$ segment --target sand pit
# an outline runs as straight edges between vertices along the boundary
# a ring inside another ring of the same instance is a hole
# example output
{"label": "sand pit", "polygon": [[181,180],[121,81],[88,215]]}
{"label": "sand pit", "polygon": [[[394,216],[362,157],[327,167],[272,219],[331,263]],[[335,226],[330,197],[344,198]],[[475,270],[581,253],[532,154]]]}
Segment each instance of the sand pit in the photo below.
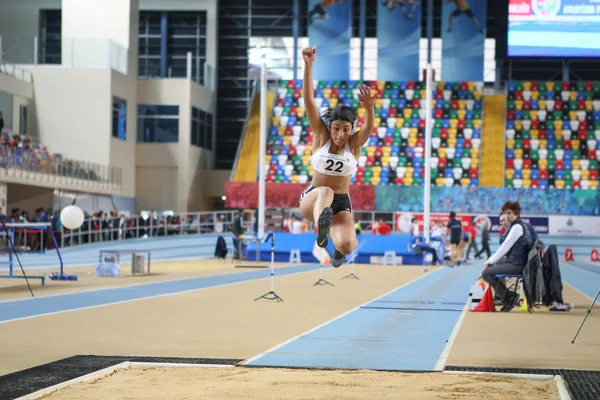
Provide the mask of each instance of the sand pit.
{"label": "sand pit", "polygon": [[234,368],[144,368],[131,365],[129,369],[119,370],[109,376],[90,383],[80,383],[69,386],[51,394],[43,399],[62,400],[158,399],[162,400],[201,399],[221,400],[238,399],[252,400],[277,399],[295,400],[306,399],[369,399],[496,399],[500,400],[517,399],[560,399],[554,379],[543,380],[527,379],[504,376],[465,374],[423,373],[414,374],[368,371],[333,371],[290,369]]}

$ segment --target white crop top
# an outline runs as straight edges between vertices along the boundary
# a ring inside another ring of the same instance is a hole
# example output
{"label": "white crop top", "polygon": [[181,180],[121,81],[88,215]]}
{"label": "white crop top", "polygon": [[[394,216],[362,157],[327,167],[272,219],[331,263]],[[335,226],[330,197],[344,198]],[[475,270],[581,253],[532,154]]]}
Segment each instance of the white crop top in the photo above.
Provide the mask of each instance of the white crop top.
{"label": "white crop top", "polygon": [[345,146],[343,155],[334,154],[330,154],[329,151],[331,144],[331,138],[318,151],[311,156],[311,163],[315,170],[323,174],[333,176],[348,176],[354,174],[357,169],[358,163],[350,149],[350,148],[347,142]]}

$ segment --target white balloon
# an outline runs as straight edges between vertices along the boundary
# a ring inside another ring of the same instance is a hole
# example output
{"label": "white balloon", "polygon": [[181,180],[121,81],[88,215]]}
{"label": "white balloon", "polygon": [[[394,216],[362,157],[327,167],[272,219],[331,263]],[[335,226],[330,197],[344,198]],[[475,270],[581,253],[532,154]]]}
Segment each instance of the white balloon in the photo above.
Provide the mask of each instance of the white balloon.
{"label": "white balloon", "polygon": [[74,230],[80,228],[83,223],[84,219],[84,213],[78,206],[70,205],[64,208],[61,212],[60,217],[62,225],[66,228],[70,230]]}

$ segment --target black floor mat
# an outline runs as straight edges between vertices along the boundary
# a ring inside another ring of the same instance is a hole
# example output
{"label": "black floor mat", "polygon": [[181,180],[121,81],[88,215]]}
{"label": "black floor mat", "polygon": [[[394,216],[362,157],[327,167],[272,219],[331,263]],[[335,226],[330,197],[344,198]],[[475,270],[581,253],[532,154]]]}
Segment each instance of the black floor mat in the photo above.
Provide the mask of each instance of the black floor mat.
{"label": "black floor mat", "polygon": [[0,400],[11,400],[66,381],[118,364],[125,361],[140,362],[173,363],[202,364],[234,365],[244,360],[240,359],[181,358],[161,357],[93,356],[85,356],[81,355],[60,360],[50,363],[9,374],[0,377]]}
{"label": "black floor mat", "polygon": [[600,399],[600,371],[576,370],[554,369],[537,369],[515,368],[468,367],[455,366],[446,366],[445,370],[452,371],[467,371],[490,372],[504,373],[535,374],[561,375],[565,382],[568,390],[571,396],[572,400],[596,400]]}

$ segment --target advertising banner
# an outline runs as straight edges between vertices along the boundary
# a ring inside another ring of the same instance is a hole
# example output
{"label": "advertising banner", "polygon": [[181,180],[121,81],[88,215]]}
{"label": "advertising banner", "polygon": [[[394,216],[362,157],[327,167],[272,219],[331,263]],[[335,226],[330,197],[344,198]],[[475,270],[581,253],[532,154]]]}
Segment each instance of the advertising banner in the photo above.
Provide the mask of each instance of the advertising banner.
{"label": "advertising banner", "polygon": [[350,41],[352,34],[352,0],[308,0],[308,35],[310,47],[317,45],[317,59],[313,67],[313,79],[318,80],[350,80]]}
{"label": "advertising banner", "polygon": [[600,217],[587,217],[565,216],[550,216],[549,227],[549,231],[550,235],[573,236],[600,236]]}
{"label": "advertising banner", "polygon": [[[538,234],[544,234],[544,235],[549,233],[549,217],[537,217],[521,216],[523,221],[531,224],[534,228]],[[484,221],[488,224],[488,228],[491,233],[496,233],[500,231],[501,227],[499,220],[499,216],[479,215],[474,217],[475,224],[479,225],[480,222]]]}
{"label": "advertising banner", "polygon": [[[395,214],[396,226],[396,231],[409,233],[412,219],[416,217],[419,222],[419,230],[422,235],[424,231],[424,213],[419,213],[401,212]],[[430,227],[432,227],[439,221],[443,221],[444,227],[449,223],[449,213],[432,213],[430,216]],[[455,219],[460,220],[464,228],[465,227],[472,225],[473,218],[472,215],[457,215]]]}
{"label": "advertising banner", "polygon": [[487,5],[487,1],[479,0],[443,0],[442,13],[442,81],[482,81],[484,77],[484,51]]}
{"label": "advertising banner", "polygon": [[378,80],[391,81],[410,81],[419,79],[419,47],[421,35],[421,0],[408,1],[402,0],[384,0],[378,3],[377,16],[378,62],[378,70],[377,74]]}

